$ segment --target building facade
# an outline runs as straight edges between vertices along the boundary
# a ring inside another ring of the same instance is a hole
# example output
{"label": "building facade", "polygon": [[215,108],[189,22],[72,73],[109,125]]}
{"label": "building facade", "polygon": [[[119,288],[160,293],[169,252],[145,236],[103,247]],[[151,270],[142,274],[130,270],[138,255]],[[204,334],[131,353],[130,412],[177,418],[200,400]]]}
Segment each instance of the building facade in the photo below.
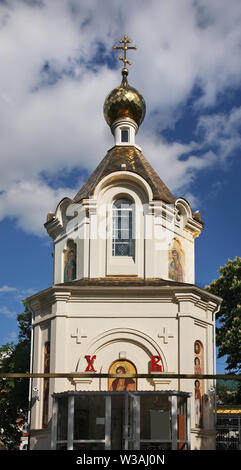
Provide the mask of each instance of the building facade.
{"label": "building facade", "polygon": [[[77,194],[74,199],[64,198],[58,205],[55,212],[48,214],[45,226],[54,243],[53,264],[54,277],[52,286],[27,299],[33,320],[32,357],[32,372],[85,373],[83,377],[34,379],[31,383],[31,404],[30,449],[215,449],[214,394],[214,380],[163,378],[163,373],[184,374],[215,374],[215,314],[219,308],[221,300],[195,285],[195,239],[204,228],[200,212],[193,212],[189,203],[184,198],[175,198],[151,166],[136,143],[136,135],[145,115],[145,102],[141,94],[127,82],[128,71],[124,62],[121,85],[113,90],[107,97],[104,104],[104,115],[114,137],[114,144]],[[125,36],[122,44],[129,44]]]}

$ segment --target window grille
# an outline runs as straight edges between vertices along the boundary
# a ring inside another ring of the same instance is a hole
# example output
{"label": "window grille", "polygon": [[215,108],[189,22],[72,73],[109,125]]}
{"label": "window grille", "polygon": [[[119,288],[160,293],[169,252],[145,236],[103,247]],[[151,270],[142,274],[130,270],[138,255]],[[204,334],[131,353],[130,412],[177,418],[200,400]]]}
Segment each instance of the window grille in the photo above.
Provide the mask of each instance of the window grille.
{"label": "window grille", "polygon": [[113,230],[112,235],[112,256],[124,256],[133,257],[134,255],[133,225],[133,205],[131,201],[127,199],[119,199],[114,202],[113,206],[112,215],[112,226]]}

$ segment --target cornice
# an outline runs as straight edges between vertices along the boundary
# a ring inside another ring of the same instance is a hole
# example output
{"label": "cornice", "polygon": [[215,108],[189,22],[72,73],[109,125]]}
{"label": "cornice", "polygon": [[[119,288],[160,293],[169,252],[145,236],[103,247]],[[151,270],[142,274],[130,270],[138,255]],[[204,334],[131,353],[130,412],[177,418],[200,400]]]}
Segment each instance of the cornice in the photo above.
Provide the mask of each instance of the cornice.
{"label": "cornice", "polygon": [[63,226],[58,218],[59,217],[53,216],[53,218],[45,223],[44,225],[50,237],[54,239],[61,234],[63,230]]}
{"label": "cornice", "polygon": [[29,305],[31,310],[40,315],[45,311],[50,309],[52,305],[58,302],[71,302],[75,303],[80,302],[106,302],[115,300],[117,302],[134,302],[138,301],[142,302],[179,303],[191,303],[198,308],[212,313],[216,313],[220,307],[222,299],[194,285],[187,284],[179,285],[101,285],[81,285],[71,284],[65,285],[64,283],[59,285],[54,285],[49,288],[39,292],[28,298],[26,300]]}
{"label": "cornice", "polygon": [[203,228],[203,226],[201,223],[194,219],[189,217],[190,218],[187,218],[184,228],[184,230],[188,230],[187,231],[192,233],[193,237],[193,238],[197,238],[200,234]]}

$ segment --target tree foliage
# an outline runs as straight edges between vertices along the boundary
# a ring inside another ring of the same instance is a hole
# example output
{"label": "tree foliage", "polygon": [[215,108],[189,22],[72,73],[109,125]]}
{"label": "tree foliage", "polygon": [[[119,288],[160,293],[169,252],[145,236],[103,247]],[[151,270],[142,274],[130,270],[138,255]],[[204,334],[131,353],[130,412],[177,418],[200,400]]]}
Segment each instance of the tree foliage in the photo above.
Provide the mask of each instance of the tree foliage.
{"label": "tree foliage", "polygon": [[[17,424],[17,420],[22,419],[24,423],[27,419],[28,405],[28,394],[29,384],[27,379],[0,378],[0,438],[8,450],[17,449],[20,442],[21,433]],[[18,344],[8,343],[0,348],[0,373],[18,372],[21,373],[29,372],[30,364],[30,348],[31,326],[31,314],[25,305],[25,311],[17,316],[19,329]]]}
{"label": "tree foliage", "polygon": [[235,405],[240,403],[239,391],[240,389],[239,382],[234,380],[217,380],[216,392],[217,396],[217,400],[218,404],[233,405],[231,404]]}
{"label": "tree foliage", "polygon": [[227,355],[227,365],[226,370],[233,373],[240,373],[241,369],[241,257],[237,257],[233,260],[228,260],[224,267],[219,268],[220,275],[218,279],[212,282],[206,289],[209,292],[221,297],[223,300],[220,310],[217,315],[217,332],[216,341],[218,348],[218,358]]}

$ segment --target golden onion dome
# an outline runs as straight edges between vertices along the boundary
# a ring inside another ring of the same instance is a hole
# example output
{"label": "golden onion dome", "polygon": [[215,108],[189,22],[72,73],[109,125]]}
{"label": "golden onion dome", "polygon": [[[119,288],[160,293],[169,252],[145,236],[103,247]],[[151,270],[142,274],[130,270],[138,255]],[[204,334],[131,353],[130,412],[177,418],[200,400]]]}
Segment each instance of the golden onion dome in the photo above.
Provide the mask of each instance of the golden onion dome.
{"label": "golden onion dome", "polygon": [[112,90],[107,97],[104,104],[104,115],[105,119],[110,127],[118,119],[124,119],[128,118],[134,120],[139,127],[144,119],[146,111],[146,106],[145,101],[139,91],[129,85],[127,79],[128,70],[124,68],[122,72],[123,78],[121,85]]}

